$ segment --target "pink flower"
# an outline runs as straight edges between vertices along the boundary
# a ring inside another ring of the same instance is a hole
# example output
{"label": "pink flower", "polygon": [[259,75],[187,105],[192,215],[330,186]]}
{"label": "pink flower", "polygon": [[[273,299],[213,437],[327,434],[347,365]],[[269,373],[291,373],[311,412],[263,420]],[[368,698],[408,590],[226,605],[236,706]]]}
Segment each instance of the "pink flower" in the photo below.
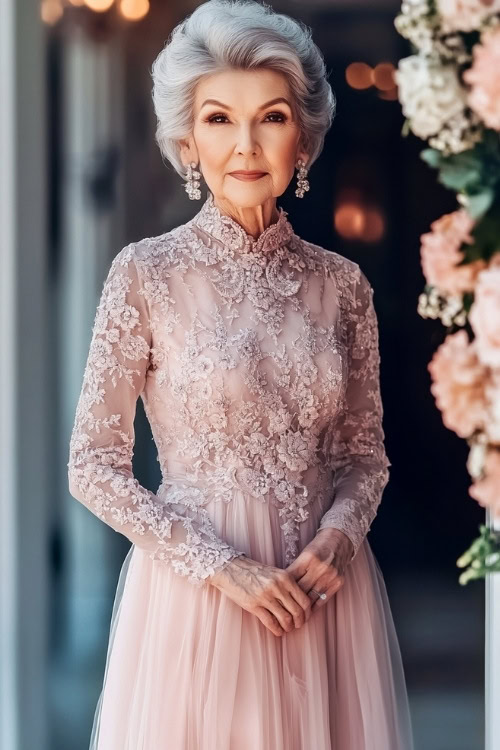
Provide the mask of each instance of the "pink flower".
{"label": "pink flower", "polygon": [[448,336],[437,350],[428,366],[432,379],[431,391],[441,412],[444,425],[454,431],[461,437],[467,438],[477,429],[483,429],[486,423],[488,407],[485,392],[488,370],[478,360],[474,346],[474,342],[470,343],[465,330],[460,330],[456,333]]}
{"label": "pink flower", "polygon": [[[469,314],[469,320],[475,335],[476,348],[478,356],[482,363],[493,368],[500,368],[500,265],[495,260],[489,267],[479,273],[475,290],[474,301]],[[500,253],[496,253],[496,258],[500,258]]]}
{"label": "pink flower", "polygon": [[500,130],[500,76],[498,72],[500,68],[500,25],[483,31],[480,43],[473,46],[473,65],[463,73],[464,81],[472,86],[468,96],[468,104],[484,122],[487,126],[496,130]]}
{"label": "pink flower", "polygon": [[446,33],[457,31],[471,31],[478,28],[488,16],[500,11],[500,0],[437,0],[437,8],[442,20],[442,30]]}
{"label": "pink flower", "polygon": [[454,295],[459,295],[474,288],[474,283],[477,275],[486,265],[485,261],[480,259],[462,266],[456,266],[464,257],[464,253],[459,249],[462,242],[472,243],[473,239],[470,232],[474,224],[474,220],[463,207],[453,212],[442,216],[431,224],[432,231],[421,235],[421,263],[423,272],[428,284],[435,286],[442,292]]}
{"label": "pink flower", "polygon": [[497,518],[500,517],[500,451],[493,449],[487,451],[484,466],[484,477],[474,482],[469,488],[469,492],[470,496],[477,500],[482,507],[489,508],[493,516]]}
{"label": "pink flower", "polygon": [[500,446],[500,370],[490,370],[490,380],[486,388],[486,396],[489,403],[489,416],[485,431],[489,442]]}

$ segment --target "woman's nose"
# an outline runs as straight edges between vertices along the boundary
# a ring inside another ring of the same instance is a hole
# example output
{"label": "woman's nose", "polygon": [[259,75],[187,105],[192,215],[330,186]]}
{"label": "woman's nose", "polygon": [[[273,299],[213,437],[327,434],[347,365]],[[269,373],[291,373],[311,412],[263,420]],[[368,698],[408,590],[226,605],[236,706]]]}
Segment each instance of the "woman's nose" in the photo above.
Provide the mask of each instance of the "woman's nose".
{"label": "woman's nose", "polygon": [[253,129],[250,125],[240,126],[238,133],[236,145],[236,150],[240,153],[256,153],[259,147]]}

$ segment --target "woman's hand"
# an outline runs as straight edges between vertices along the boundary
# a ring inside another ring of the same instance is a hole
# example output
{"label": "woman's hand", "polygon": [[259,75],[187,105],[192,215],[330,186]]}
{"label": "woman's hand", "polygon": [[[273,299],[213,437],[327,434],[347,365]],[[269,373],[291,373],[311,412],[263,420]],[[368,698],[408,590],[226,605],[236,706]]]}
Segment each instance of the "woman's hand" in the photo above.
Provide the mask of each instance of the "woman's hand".
{"label": "woman's hand", "polygon": [[[299,555],[286,569],[295,579],[304,592],[314,598],[311,612],[326,604],[331,597],[341,588],[345,579],[345,570],[353,552],[353,546],[351,541],[342,531],[332,528],[320,529],[314,538],[302,551]],[[319,593],[326,593],[327,599],[321,599],[310,590],[313,589]]]}
{"label": "woman's hand", "polygon": [[297,583],[291,574],[280,568],[260,563],[245,556],[241,556],[234,559],[206,580],[213,585],[244,609],[256,615],[263,624],[275,635],[279,636],[303,625],[310,617],[312,603],[311,599]]}

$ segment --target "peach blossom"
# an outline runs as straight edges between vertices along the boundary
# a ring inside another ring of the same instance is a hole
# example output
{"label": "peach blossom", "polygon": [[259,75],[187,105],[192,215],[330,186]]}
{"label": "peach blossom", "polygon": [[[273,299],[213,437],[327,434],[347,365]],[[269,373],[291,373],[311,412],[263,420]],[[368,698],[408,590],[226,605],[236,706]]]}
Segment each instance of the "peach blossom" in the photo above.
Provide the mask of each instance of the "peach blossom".
{"label": "peach blossom", "polygon": [[474,342],[470,343],[465,330],[460,330],[454,334],[449,335],[435,353],[428,366],[432,379],[431,391],[441,412],[444,425],[464,438],[470,437],[476,429],[484,429],[487,419],[488,406],[486,399],[485,389],[488,371],[479,361],[474,346]]}
{"label": "peach blossom", "polygon": [[500,265],[495,263],[478,274],[473,304],[469,313],[469,320],[475,336],[477,354],[482,363],[494,368],[500,368]]}
{"label": "peach blossom", "polygon": [[476,277],[480,270],[486,267],[486,262],[480,259],[462,266],[456,266],[464,259],[464,254],[460,247],[463,242],[473,243],[473,238],[470,233],[475,221],[463,207],[453,212],[444,215],[430,224],[432,231],[421,235],[421,263],[423,272],[428,284],[437,287],[440,291],[453,295],[459,295],[473,290]]}
{"label": "peach blossom", "polygon": [[481,506],[489,509],[495,518],[500,518],[500,451],[496,449],[489,449],[486,454],[484,469],[484,477],[474,482],[469,488],[469,495],[475,499]]}
{"label": "peach blossom", "polygon": [[469,105],[484,122],[489,127],[496,130],[500,130],[500,76],[498,72],[500,68],[500,26],[496,26],[483,32],[480,43],[473,46],[473,65],[464,72],[463,79],[472,86],[467,98]]}
{"label": "peach blossom", "polygon": [[488,420],[486,426],[486,436],[490,443],[495,444],[500,446],[500,369],[491,369],[489,381],[486,387],[486,397],[488,402],[489,408]]}

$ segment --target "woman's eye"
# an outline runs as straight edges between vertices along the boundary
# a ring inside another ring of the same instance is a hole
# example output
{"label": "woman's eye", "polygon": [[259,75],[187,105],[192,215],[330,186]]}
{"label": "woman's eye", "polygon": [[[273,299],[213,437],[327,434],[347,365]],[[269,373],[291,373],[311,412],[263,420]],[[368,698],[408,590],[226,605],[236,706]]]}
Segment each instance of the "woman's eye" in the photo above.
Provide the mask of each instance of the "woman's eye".
{"label": "woman's eye", "polygon": [[281,119],[277,120],[271,120],[274,122],[285,122],[286,118],[284,114],[280,112],[272,112],[274,113],[270,113],[266,116],[271,117],[278,117]]}
{"label": "woman's eye", "polygon": [[[286,117],[283,113],[279,112],[273,112],[266,115],[266,119],[270,117],[272,118],[276,117],[280,119],[272,119],[267,121],[281,123],[286,121]],[[223,114],[215,114],[208,118],[207,122],[212,123],[219,124],[223,124],[220,118],[225,118],[227,121],[227,116]]]}
{"label": "woman's eye", "polygon": [[226,117],[226,116],[222,114],[218,114],[210,117],[209,117],[207,121],[211,123],[212,122],[216,122],[217,118],[221,118]]}

